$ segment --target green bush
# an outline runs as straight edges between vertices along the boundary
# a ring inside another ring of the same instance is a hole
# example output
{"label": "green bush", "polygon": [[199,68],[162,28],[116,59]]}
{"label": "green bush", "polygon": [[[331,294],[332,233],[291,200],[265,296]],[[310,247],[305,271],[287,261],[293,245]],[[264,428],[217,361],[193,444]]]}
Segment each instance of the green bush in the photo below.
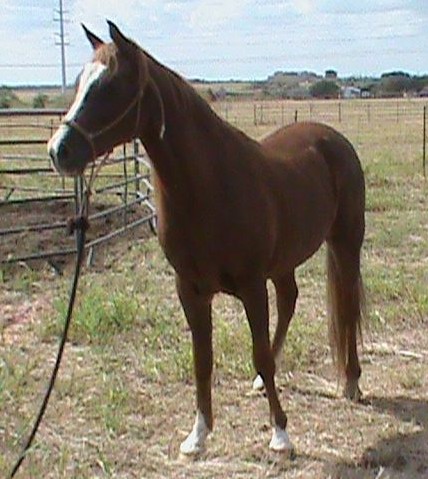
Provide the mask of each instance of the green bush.
{"label": "green bush", "polygon": [[45,108],[48,100],[48,96],[46,94],[40,93],[36,95],[33,100],[33,108]]}
{"label": "green bush", "polygon": [[318,98],[338,98],[339,89],[338,85],[333,81],[323,80],[318,82],[311,86],[310,93],[313,97]]}
{"label": "green bush", "polygon": [[6,87],[0,87],[0,108],[11,108],[13,102],[17,100],[17,98],[10,88]]}

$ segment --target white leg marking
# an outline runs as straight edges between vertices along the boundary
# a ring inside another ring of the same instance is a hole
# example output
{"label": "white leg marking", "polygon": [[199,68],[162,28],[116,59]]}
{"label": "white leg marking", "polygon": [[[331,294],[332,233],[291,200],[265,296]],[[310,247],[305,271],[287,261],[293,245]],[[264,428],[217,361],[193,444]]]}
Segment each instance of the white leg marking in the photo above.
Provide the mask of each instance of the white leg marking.
{"label": "white leg marking", "polygon": [[[259,373],[254,380],[253,383],[253,390],[256,391],[263,391],[264,389],[264,382]],[[279,356],[275,358],[275,365],[276,371],[278,371],[280,367],[280,361],[281,363],[280,355],[277,355]]]}
{"label": "white leg marking", "polygon": [[185,441],[182,442],[180,446],[180,452],[185,455],[196,455],[202,452],[204,448],[206,438],[209,434],[209,430],[207,426],[204,418],[201,412],[198,410],[193,428],[191,432],[188,436]]}
{"label": "white leg marking", "polygon": [[[83,69],[75,99],[73,103],[65,117],[66,121],[74,120],[79,111],[83,106],[86,100],[88,94],[91,88],[101,77],[107,69],[107,66],[99,62],[93,62],[87,64]],[[48,152],[52,150],[56,152],[69,128],[67,125],[61,125],[57,130],[47,144]]]}
{"label": "white leg marking", "polygon": [[276,426],[273,429],[273,434],[269,446],[270,449],[277,452],[281,452],[291,454],[294,448],[289,438],[287,431]]}
{"label": "white leg marking", "polygon": [[253,382],[253,390],[256,391],[262,391],[264,388],[264,383],[262,377],[259,375],[257,375]]}

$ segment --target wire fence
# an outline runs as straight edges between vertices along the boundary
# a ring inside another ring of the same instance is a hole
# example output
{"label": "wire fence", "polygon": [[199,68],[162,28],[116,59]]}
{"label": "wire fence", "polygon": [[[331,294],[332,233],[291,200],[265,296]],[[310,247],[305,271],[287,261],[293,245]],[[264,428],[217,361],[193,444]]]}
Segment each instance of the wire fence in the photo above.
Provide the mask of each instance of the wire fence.
{"label": "wire fence", "polygon": [[312,100],[230,101],[214,102],[213,107],[220,116],[257,139],[261,138],[276,129],[296,121],[316,121],[328,124],[342,132],[355,146],[363,160],[372,158],[381,153],[388,154],[397,161],[405,158],[415,163],[415,171],[422,172],[426,163],[426,109],[428,98],[400,98],[398,99],[361,99],[339,100]]}
{"label": "wire fence", "polygon": [[[64,110],[0,110],[0,264],[46,260],[56,266],[58,258],[76,253],[72,238],[66,236],[67,217],[78,212],[83,196],[83,187],[81,180],[61,177],[53,170],[46,151],[46,143],[64,115]],[[150,180],[150,170],[148,160],[139,141],[119,146],[104,166],[96,182],[90,217],[91,227],[86,246],[88,253],[88,263],[92,261],[96,247],[146,223],[153,229],[155,224],[155,211],[152,199],[153,190]]]}

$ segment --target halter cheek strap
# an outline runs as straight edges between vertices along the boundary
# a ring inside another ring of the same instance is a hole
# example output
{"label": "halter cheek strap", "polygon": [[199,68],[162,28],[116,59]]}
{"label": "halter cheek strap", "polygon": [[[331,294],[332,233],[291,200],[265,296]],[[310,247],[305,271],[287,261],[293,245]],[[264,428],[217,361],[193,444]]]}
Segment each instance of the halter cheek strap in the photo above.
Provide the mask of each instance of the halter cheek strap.
{"label": "halter cheek strap", "polygon": [[161,120],[161,124],[160,128],[159,137],[162,141],[165,135],[166,127],[165,112],[165,108],[164,104],[159,88],[156,83],[151,77],[149,81],[152,86],[159,101],[160,106]]}
{"label": "halter cheek strap", "polygon": [[73,119],[64,121],[63,124],[77,131],[85,140],[90,146],[94,162],[97,156],[94,142],[96,138],[109,131],[115,126],[137,105],[137,113],[135,126],[133,136],[137,133],[140,121],[141,105],[141,100],[144,94],[144,89],[141,88],[125,110],[116,118],[110,123],[104,127],[92,133],[88,132]]}
{"label": "halter cheek strap", "polygon": [[[141,101],[145,92],[145,88],[141,88],[125,110],[109,124],[102,128],[92,133],[88,132],[73,119],[64,121],[63,124],[77,131],[85,140],[90,146],[92,154],[92,161],[94,161],[97,157],[94,141],[98,137],[112,129],[116,125],[137,105],[137,112],[135,126],[133,136],[137,134],[140,121],[141,111]],[[166,131],[165,110],[164,103],[159,88],[154,80],[151,77],[149,81],[153,88],[155,93],[159,101],[161,116],[161,123],[159,135],[159,139],[163,140]]]}

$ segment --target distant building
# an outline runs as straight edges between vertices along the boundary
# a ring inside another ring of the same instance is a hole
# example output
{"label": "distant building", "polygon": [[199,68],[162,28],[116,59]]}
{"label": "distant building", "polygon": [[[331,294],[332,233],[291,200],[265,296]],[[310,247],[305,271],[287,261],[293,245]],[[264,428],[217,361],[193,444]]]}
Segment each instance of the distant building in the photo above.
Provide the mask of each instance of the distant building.
{"label": "distant building", "polygon": [[427,98],[428,96],[428,86],[425,86],[419,93],[419,97]]}
{"label": "distant building", "polygon": [[360,88],[353,86],[345,86],[341,88],[341,97],[345,99],[361,98],[362,96],[362,91]]}
{"label": "distant building", "polygon": [[374,97],[372,91],[368,88],[361,88],[361,98],[365,98],[365,99]]}

